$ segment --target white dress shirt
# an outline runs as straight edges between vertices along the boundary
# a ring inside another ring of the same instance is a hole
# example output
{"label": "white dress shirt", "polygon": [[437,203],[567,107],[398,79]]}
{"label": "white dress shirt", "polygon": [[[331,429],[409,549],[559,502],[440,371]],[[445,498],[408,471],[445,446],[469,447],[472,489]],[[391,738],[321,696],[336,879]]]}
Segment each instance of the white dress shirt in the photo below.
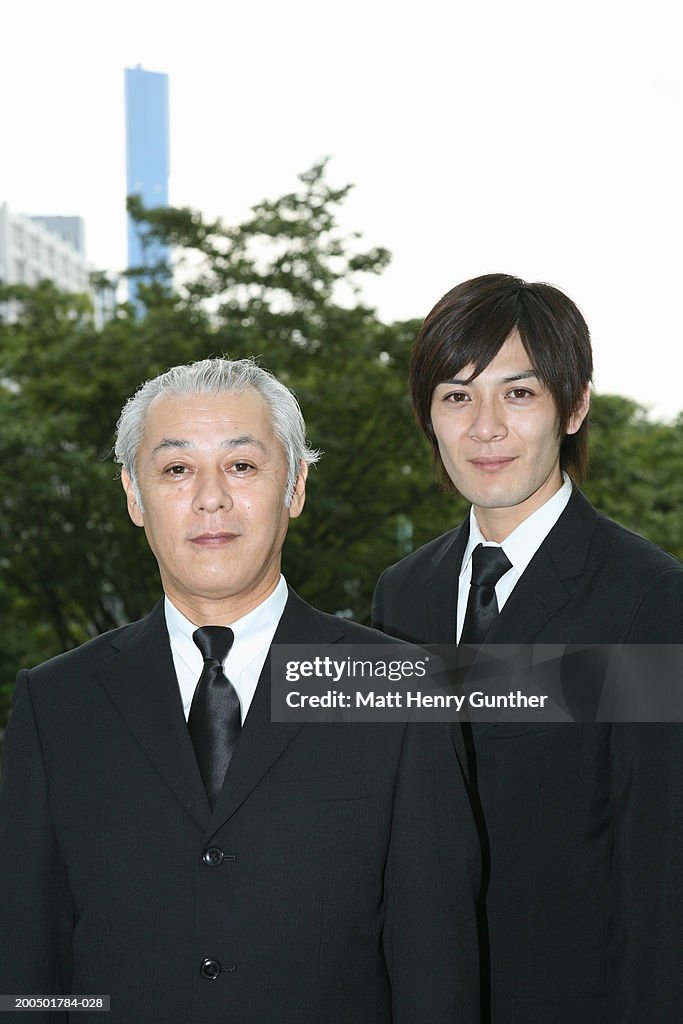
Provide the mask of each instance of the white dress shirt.
{"label": "white dress shirt", "polygon": [[538,509],[522,522],[501,544],[485,540],[479,527],[473,506],[470,511],[470,534],[463,558],[458,584],[457,637],[459,641],[463,626],[469,594],[472,570],[471,560],[474,549],[480,543],[487,547],[501,547],[513,567],[500,578],[495,587],[497,603],[500,612],[531,560],[567,505],[572,493],[572,483],[567,474],[563,473],[563,486]]}
{"label": "white dress shirt", "polygon": [[[259,605],[241,618],[230,624],[235,638],[233,644],[223,665],[225,674],[237,691],[241,707],[241,720],[244,724],[258,681],[276,630],[288,599],[288,587],[282,574],[275,590]],[[191,637],[198,626],[187,619],[166,596],[165,601],[165,614],[175,669],[179,684],[185,717],[188,718],[195,689],[204,665],[203,656]]]}

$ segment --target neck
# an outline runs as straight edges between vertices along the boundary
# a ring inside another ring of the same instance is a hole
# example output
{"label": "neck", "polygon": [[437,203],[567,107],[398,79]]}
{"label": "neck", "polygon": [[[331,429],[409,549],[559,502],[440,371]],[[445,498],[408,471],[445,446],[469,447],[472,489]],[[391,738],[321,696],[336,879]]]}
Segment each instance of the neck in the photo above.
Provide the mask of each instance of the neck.
{"label": "neck", "polygon": [[561,488],[564,481],[559,466],[534,493],[522,501],[515,505],[504,507],[484,507],[473,505],[478,525],[485,540],[501,543],[523,522],[550,500]]}
{"label": "neck", "polygon": [[475,513],[481,533],[485,540],[501,543],[510,535],[523,520],[510,514],[514,509],[485,509],[475,506]]}
{"label": "neck", "polygon": [[191,622],[198,626],[210,625],[229,626],[263,603],[275,590],[280,578],[279,571],[275,580],[270,580],[246,594],[214,598],[198,595],[173,593],[172,588],[165,587],[165,593],[174,606]]}

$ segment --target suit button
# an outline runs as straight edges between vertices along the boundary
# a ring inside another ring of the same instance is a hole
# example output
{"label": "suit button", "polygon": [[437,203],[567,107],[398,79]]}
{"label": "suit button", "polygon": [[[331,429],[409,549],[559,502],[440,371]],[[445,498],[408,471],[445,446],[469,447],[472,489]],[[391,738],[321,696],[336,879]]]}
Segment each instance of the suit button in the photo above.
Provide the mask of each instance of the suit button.
{"label": "suit button", "polygon": [[208,958],[203,960],[200,966],[200,973],[202,977],[208,980],[216,980],[221,972],[221,965],[219,961],[211,958]]}
{"label": "suit button", "polygon": [[212,867],[220,865],[224,858],[223,852],[220,848],[214,847],[208,847],[203,853],[203,860],[205,864]]}

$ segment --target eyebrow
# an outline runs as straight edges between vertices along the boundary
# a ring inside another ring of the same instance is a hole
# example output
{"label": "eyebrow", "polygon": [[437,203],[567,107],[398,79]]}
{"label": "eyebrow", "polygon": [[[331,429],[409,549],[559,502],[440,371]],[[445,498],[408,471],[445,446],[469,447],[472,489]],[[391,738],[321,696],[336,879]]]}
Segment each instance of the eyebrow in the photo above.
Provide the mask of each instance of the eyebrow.
{"label": "eyebrow", "polygon": [[[223,449],[232,450],[238,448],[251,446],[256,447],[264,452],[267,452],[266,446],[258,439],[251,435],[241,435],[236,437],[223,439],[218,446]],[[196,443],[188,439],[168,438],[164,438],[153,448],[152,455],[160,451],[171,449],[175,450],[192,449],[196,448]]]}
{"label": "eyebrow", "polygon": [[[501,378],[501,383],[505,384],[521,380],[538,377],[537,371],[530,369],[518,373]],[[471,383],[474,378],[469,377],[465,379],[454,377],[442,383],[460,385],[467,385]]]}

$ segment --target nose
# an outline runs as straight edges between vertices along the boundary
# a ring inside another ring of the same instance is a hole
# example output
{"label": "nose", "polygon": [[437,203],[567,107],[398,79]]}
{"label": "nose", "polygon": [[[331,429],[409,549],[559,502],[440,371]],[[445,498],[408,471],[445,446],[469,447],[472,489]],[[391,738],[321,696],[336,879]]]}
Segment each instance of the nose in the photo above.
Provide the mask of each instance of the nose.
{"label": "nose", "polygon": [[507,434],[507,429],[503,416],[504,411],[495,398],[481,398],[473,407],[473,416],[470,426],[470,437],[474,440],[485,442],[490,442],[503,439]]}
{"label": "nose", "polygon": [[228,474],[221,468],[200,471],[197,476],[195,490],[193,498],[193,511],[198,512],[203,512],[212,514],[222,509],[230,509],[233,504]]}

